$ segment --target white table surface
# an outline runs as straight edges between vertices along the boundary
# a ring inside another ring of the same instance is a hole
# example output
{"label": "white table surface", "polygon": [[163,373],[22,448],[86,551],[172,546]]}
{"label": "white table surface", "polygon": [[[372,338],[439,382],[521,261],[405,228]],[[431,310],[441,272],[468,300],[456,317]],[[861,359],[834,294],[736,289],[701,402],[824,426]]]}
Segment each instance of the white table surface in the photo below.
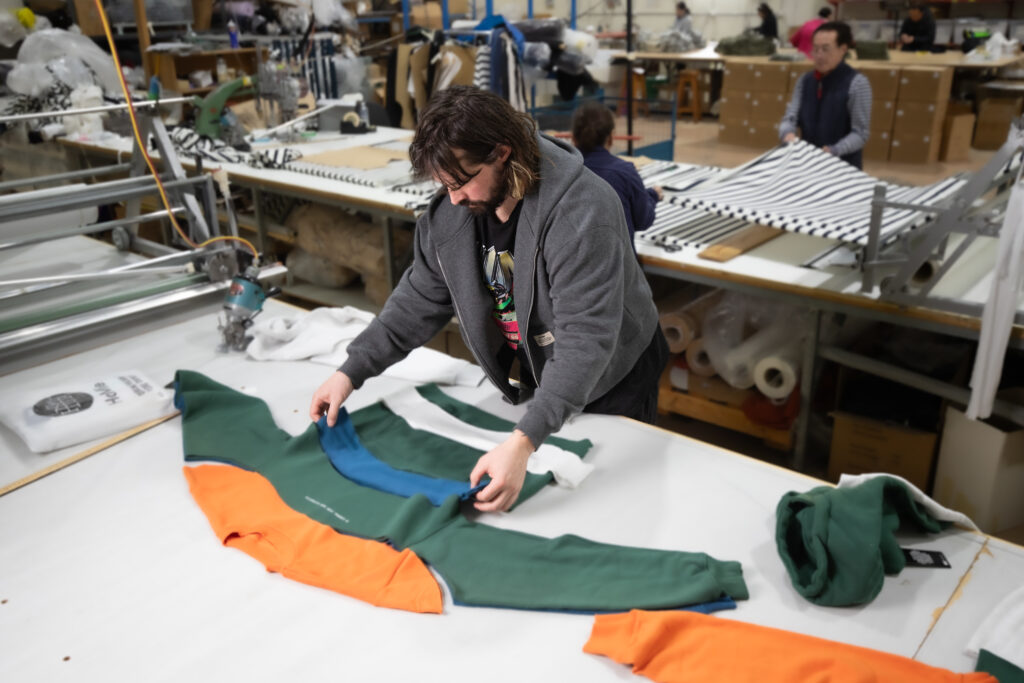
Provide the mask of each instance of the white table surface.
{"label": "white table surface", "polygon": [[[298,680],[315,677],[339,680],[447,681],[480,675],[490,680],[632,680],[628,668],[580,652],[593,622],[588,616],[446,605],[444,615],[417,615],[379,608],[267,573],[258,562],[235,550],[222,547],[189,494],[183,477],[180,418],[176,418],[0,498],[0,681],[223,680]],[[821,482],[678,435],[621,418],[583,414],[562,429],[565,437],[590,437],[596,445],[587,457],[598,469],[574,492],[550,486],[509,515],[479,515],[483,523],[548,536],[571,532],[598,541],[647,547],[706,552],[720,559],[741,561],[751,598],[721,617],[760,623],[901,654],[966,672],[974,666],[960,651],[994,595],[1018,578],[996,567],[951,601],[969,569],[986,566],[983,535],[954,529],[930,538],[902,538],[904,545],[942,550],[954,566],[949,570],[908,569],[887,581],[872,604],[855,608],[820,608],[802,599],[792,588],[774,545],[774,508],[785,491],[809,489]],[[294,434],[306,428],[309,396],[330,369],[304,362],[254,363],[237,354],[217,354],[217,326],[208,308],[185,322],[174,323],[0,379],[28,383],[79,372],[134,365],[162,382],[177,368],[189,368],[268,401],[277,424]],[[512,419],[523,410],[503,404],[494,388],[448,389],[456,397]],[[354,410],[404,385],[401,381],[377,378],[352,396],[347,407]],[[1019,547],[987,545],[999,562],[1022,563]],[[0,462],[10,461],[14,444],[4,433]],[[289,310],[271,300],[266,315]],[[944,619],[947,603],[958,615]]]}

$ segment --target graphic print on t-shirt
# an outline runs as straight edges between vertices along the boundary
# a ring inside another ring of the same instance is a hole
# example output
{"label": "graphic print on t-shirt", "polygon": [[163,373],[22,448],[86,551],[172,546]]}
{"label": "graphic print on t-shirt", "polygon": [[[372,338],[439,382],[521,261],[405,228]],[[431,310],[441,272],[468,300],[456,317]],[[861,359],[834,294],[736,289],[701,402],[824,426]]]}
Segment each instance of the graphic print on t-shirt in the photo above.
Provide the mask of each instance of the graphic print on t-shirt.
{"label": "graphic print on t-shirt", "polygon": [[482,256],[485,282],[495,301],[492,315],[511,348],[517,349],[519,342],[519,330],[516,315],[513,294],[513,283],[514,261],[513,255],[507,251],[496,251],[495,247],[482,247]]}

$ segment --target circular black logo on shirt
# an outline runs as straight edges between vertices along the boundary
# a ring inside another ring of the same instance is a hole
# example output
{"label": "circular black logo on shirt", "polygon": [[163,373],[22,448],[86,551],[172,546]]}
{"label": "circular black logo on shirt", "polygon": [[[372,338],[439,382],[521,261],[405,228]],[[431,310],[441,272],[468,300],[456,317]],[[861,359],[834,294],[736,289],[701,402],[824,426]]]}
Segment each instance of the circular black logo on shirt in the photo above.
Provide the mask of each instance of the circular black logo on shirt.
{"label": "circular black logo on shirt", "polygon": [[57,394],[38,401],[33,407],[33,412],[37,415],[47,417],[56,417],[68,415],[80,412],[90,408],[94,401],[92,394],[81,392]]}

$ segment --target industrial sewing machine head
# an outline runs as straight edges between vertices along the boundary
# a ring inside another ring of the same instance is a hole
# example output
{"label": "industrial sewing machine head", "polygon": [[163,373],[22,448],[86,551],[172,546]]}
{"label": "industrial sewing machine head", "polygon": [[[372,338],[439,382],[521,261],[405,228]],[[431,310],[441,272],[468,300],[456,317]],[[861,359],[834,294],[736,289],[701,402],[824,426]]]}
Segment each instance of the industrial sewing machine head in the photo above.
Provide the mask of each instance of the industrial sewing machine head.
{"label": "industrial sewing machine head", "polygon": [[252,264],[242,273],[234,276],[226,294],[222,312],[219,318],[218,328],[222,334],[222,342],[218,349],[223,352],[232,349],[243,352],[253,338],[247,333],[257,315],[262,312],[262,308],[266,299],[280,293],[281,289],[275,286],[265,291],[258,279],[259,268]]}

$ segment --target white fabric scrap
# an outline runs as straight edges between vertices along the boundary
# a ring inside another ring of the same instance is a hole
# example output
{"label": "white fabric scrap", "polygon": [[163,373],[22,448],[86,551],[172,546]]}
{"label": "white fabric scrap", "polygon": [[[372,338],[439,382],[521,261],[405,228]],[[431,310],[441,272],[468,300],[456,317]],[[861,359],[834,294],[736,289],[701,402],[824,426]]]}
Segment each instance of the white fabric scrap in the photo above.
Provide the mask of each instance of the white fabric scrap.
{"label": "white fabric scrap", "polygon": [[[459,420],[435,404],[422,397],[415,388],[409,388],[386,397],[382,400],[388,408],[415,429],[429,432],[486,452],[503,443],[508,437],[507,433],[483,429]],[[527,471],[534,474],[544,474],[550,472],[554,477],[556,484],[565,488],[576,488],[593,471],[594,466],[581,460],[577,455],[556,446],[544,443],[540,445],[527,461]]]}
{"label": "white fabric scrap", "polygon": [[[247,349],[248,357],[259,361],[282,360],[310,360],[315,363],[338,367],[348,358],[347,345],[373,321],[373,314],[348,306],[340,308],[319,308],[298,315],[258,319],[250,330],[253,338]],[[440,384],[475,387],[484,380],[483,370],[470,363],[427,348],[418,348],[409,353],[408,357],[384,370],[383,376],[419,383],[433,382]]]}
{"label": "white fabric scrap", "polygon": [[1024,670],[1024,587],[1020,587],[1002,600],[989,615],[970,639],[965,651],[968,656],[975,658],[979,655],[980,650],[984,649],[1019,668]]}
{"label": "white fabric scrap", "polygon": [[866,473],[857,475],[842,474],[838,484],[838,488],[853,488],[871,479],[879,477],[887,477],[902,483],[908,490],[915,501],[937,520],[953,523],[970,530],[979,531],[978,526],[967,516],[963,513],[946,508],[928,496],[912,483],[899,476],[886,473]]}

